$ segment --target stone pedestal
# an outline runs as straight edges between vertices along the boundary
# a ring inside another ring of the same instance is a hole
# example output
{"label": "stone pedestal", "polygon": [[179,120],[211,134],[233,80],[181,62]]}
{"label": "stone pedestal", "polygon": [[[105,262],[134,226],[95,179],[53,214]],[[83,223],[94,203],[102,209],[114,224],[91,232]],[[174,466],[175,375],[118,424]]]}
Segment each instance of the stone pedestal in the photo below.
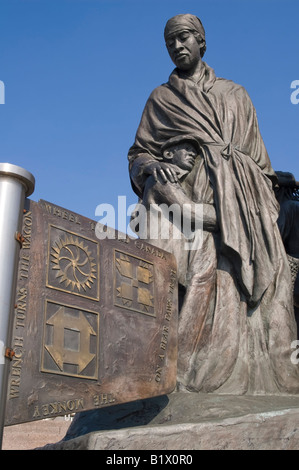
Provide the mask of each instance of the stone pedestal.
{"label": "stone pedestal", "polygon": [[63,441],[45,446],[42,450],[107,450],[111,451],[126,450],[270,450],[284,450],[299,449],[299,396],[236,396],[188,393],[177,392],[167,396],[77,414],[71,425]]}

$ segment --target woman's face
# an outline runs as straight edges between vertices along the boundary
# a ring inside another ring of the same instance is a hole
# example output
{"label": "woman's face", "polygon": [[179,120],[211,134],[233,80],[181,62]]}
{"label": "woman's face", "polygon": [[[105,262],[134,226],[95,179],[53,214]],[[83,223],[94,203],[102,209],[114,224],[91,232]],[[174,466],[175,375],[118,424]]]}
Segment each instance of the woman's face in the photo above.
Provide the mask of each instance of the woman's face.
{"label": "woman's face", "polygon": [[166,41],[166,46],[171,59],[177,67],[182,70],[187,71],[195,67],[201,59],[200,54],[200,45],[195,37],[191,31],[182,29],[183,30],[168,34]]}

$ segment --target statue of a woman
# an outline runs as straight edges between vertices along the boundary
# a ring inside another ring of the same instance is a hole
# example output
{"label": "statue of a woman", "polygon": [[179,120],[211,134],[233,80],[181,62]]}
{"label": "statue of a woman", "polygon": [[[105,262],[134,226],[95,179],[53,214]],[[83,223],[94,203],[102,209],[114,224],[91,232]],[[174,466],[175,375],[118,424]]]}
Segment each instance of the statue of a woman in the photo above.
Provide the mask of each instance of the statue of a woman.
{"label": "statue of a woman", "polygon": [[188,252],[178,240],[155,241],[161,246],[174,252],[178,261],[179,282],[184,294],[179,319],[179,342],[178,381],[181,387],[194,391],[241,394],[248,393],[260,394],[299,393],[299,367],[291,362],[291,345],[296,336],[296,325],[294,317],[289,266],[277,225],[279,207],[273,191],[276,178],[260,133],[254,107],[245,89],[231,81],[216,77],[214,72],[202,59],[206,49],[204,28],[197,17],[187,14],[175,16],[168,21],[165,28],[165,41],[170,56],[176,66],[168,81],[153,91],[146,104],[134,143],[129,152],[129,166],[133,188],[141,199],[146,197],[147,183],[151,177],[158,200],[160,193],[163,200],[169,195],[169,204],[173,203],[173,188],[177,183],[177,172],[161,158],[161,149],[168,140],[178,136],[189,135],[196,139],[201,149],[191,171],[180,184],[193,203],[200,203],[215,210],[217,222],[214,227],[204,226],[202,247]]}

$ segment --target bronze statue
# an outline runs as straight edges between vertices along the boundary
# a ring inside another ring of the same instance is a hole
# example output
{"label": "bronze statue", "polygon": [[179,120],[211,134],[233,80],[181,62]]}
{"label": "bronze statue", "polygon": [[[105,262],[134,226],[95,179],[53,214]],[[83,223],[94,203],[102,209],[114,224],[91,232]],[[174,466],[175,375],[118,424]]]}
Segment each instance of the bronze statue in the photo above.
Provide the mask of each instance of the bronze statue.
{"label": "bronze statue", "polygon": [[278,183],[275,189],[276,196],[280,204],[280,211],[278,220],[278,224],[284,245],[286,250],[291,271],[294,296],[294,309],[297,322],[297,328],[299,333],[299,182],[295,180],[294,175],[288,172],[277,171]]}
{"label": "bronze statue", "polygon": [[[154,244],[174,252],[177,258],[181,298],[179,325],[178,385],[181,390],[241,394],[247,393],[260,394],[299,393],[299,367],[291,362],[291,343],[296,337],[296,324],[293,310],[290,272],[286,255],[277,224],[279,208],[273,189],[277,179],[261,137],[254,107],[245,89],[231,81],[216,77],[213,69],[202,60],[206,49],[205,32],[200,20],[194,15],[176,15],[167,22],[164,33],[168,52],[176,67],[166,83],[156,88],[147,101],[134,143],[129,152],[129,167],[133,189],[145,204],[174,201],[181,204],[185,201],[203,205],[203,222],[202,245],[196,250],[185,250],[184,239],[150,240]],[[190,167],[182,177],[175,166],[164,159],[162,150],[169,139],[182,138],[186,135],[196,140],[199,150]]]}

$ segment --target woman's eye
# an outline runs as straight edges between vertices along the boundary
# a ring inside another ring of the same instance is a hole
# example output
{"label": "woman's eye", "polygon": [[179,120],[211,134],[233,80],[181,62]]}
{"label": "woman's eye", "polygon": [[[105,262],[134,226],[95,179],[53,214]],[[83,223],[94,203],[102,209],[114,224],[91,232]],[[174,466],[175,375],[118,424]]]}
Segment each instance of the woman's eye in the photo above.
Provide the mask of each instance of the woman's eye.
{"label": "woman's eye", "polygon": [[180,35],[180,40],[185,41],[187,38],[188,40],[189,34],[187,33],[183,33],[185,34]]}

